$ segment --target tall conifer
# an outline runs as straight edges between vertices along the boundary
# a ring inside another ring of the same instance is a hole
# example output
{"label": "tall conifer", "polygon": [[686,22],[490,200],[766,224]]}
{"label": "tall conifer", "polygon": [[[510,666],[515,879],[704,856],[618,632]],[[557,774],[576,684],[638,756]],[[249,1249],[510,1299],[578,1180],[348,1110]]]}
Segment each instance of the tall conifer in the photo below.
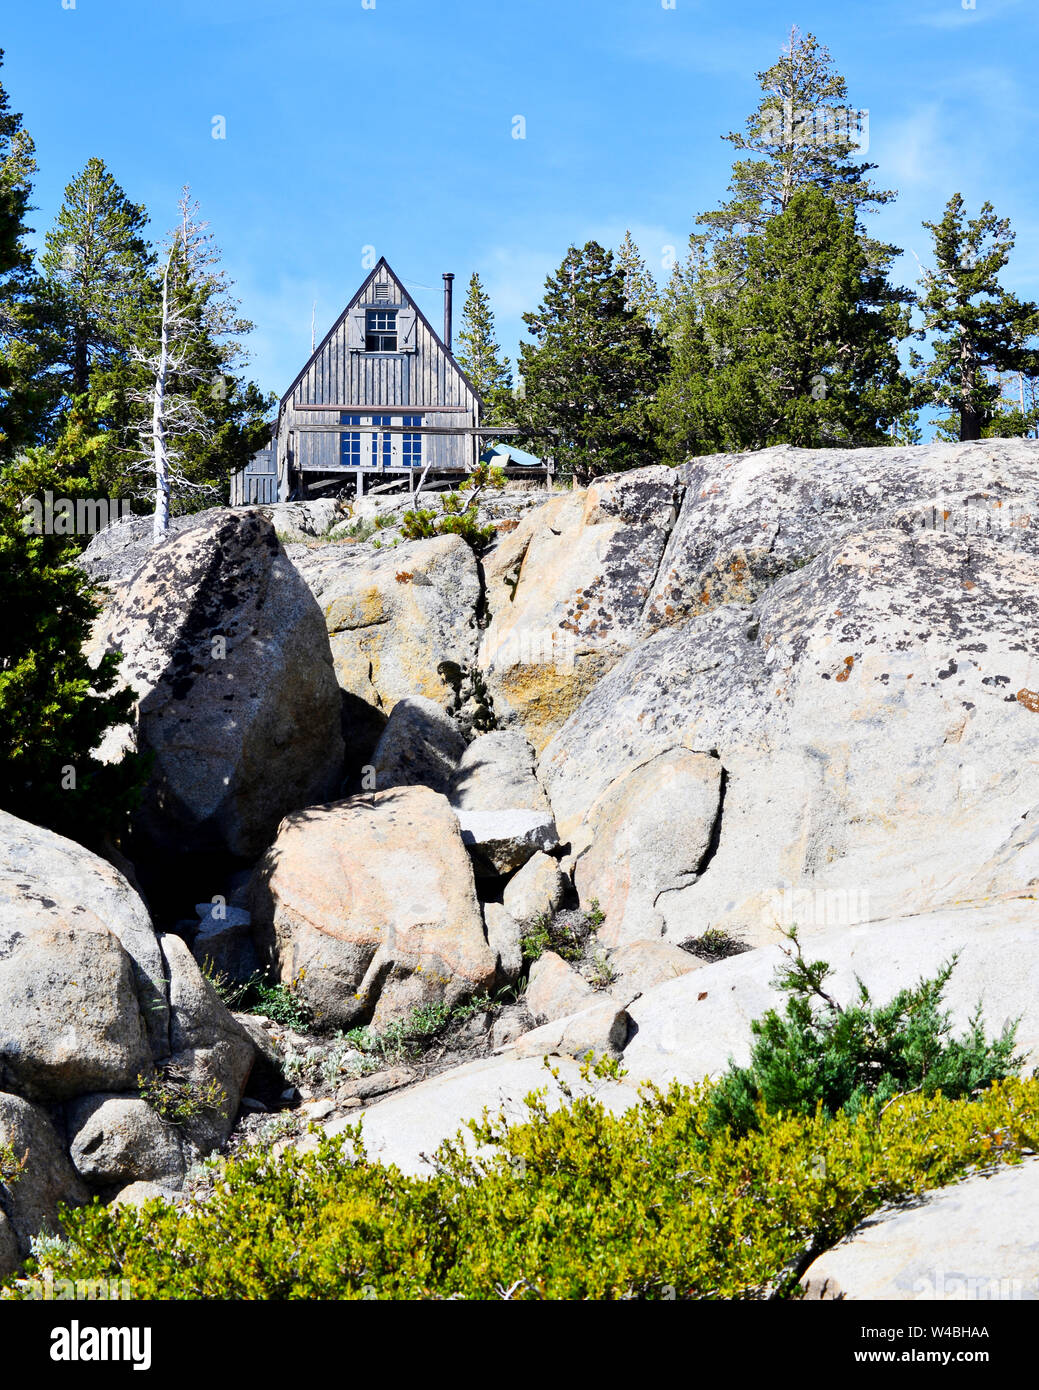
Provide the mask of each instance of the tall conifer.
{"label": "tall conifer", "polygon": [[[931,360],[921,373],[931,400],[952,410],[960,440],[975,440],[990,432],[1000,432],[1000,386],[985,376],[985,368],[1035,375],[1039,370],[1039,354],[1027,341],[1039,331],[1039,306],[1019,299],[1000,284],[999,275],[1008,263],[1015,238],[1007,219],[998,218],[991,203],[985,201],[976,219],[966,218],[963,197],[957,193],[950,199],[940,223],[924,223],[933,236],[935,266],[921,279],[924,328],[933,334]],[[1025,433],[1029,424],[1024,418],[1014,426],[1012,432]]]}
{"label": "tall conifer", "polygon": [[656,460],[650,405],[664,366],[663,352],[643,314],[627,307],[624,276],[608,250],[592,240],[582,248],[571,247],[557,273],[547,279],[543,301],[536,312],[523,316],[534,342],[521,344],[520,365],[526,394],[516,404],[518,417],[533,445],[556,456],[561,471],[582,484],[594,475],[637,467]]}
{"label": "tall conifer", "polygon": [[[0,458],[10,458],[17,448],[37,437],[47,404],[47,393],[40,385],[40,322],[37,307],[37,287],[32,255],[27,239],[33,230],[26,222],[36,166],[34,143],[23,127],[22,116],[12,111],[7,91],[0,84]],[[0,49],[0,67],[4,58]]]}
{"label": "tall conifer", "polygon": [[133,321],[141,315],[147,290],[147,275],[155,260],[143,236],[148,220],[144,207],[130,202],[100,158],[92,157],[78,176],[66,186],[64,202],[47,237],[41,263],[46,290],[53,303],[59,328],[61,380],[67,396],[80,395],[88,391],[93,366],[110,366],[117,353],[126,351],[133,336]]}
{"label": "tall conifer", "polygon": [[869,265],[849,206],[842,213],[833,200],[811,186],[794,193],[785,210],[747,240],[744,282],[735,294],[686,298],[673,338],[671,373],[659,392],[656,411],[673,460],[694,453],[758,449],[782,442],[809,447],[879,443],[914,404],[915,390],[902,371],[896,350],[911,329],[903,291],[892,289],[882,273]]}
{"label": "tall conifer", "polygon": [[501,358],[499,345],[496,339],[494,317],[490,302],[478,274],[474,272],[470,280],[458,335],[459,350],[457,360],[472,382],[484,405],[482,418],[488,423],[500,422],[509,417],[512,394],[512,378],[508,358]]}

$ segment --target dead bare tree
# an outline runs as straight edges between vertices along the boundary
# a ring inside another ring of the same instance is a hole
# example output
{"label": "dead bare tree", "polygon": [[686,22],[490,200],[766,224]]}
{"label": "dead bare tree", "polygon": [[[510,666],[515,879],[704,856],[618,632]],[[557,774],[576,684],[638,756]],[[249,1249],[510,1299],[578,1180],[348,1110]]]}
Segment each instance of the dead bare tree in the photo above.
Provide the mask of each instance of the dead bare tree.
{"label": "dead bare tree", "polygon": [[186,441],[212,439],[213,427],[194,395],[201,383],[210,382],[212,392],[227,391],[223,373],[214,374],[214,345],[219,344],[220,361],[225,368],[243,359],[240,343],[233,337],[252,326],[237,316],[238,303],[229,294],[225,274],[217,269],[219,257],[206,223],[198,218],[199,206],[185,186],[179,203],[180,221],[170,232],[162,275],[161,310],[152,340],[134,351],[135,359],[144,366],[148,385],[134,397],[147,407],[138,428],[139,451],[132,472],[153,474],[154,498],[153,538],[158,542],[168,533],[172,498],[219,496],[216,486],[189,478],[183,465]]}

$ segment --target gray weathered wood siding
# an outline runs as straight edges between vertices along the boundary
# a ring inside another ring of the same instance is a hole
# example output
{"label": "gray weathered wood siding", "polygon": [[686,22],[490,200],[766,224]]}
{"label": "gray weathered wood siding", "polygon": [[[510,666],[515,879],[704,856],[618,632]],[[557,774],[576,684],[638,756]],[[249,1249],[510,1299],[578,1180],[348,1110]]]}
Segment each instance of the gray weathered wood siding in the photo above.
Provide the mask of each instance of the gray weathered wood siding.
{"label": "gray weathered wood siding", "polygon": [[[335,412],[300,409],[307,406],[350,406],[355,414],[422,414],[427,407],[441,407],[440,411],[426,419],[426,425],[472,427],[479,423],[479,399],[444,346],[418,311],[408,293],[382,261],[348,305],[340,319],[316,351],[284,401],[278,428],[278,459],[284,487],[287,482],[287,465],[309,471],[340,468],[339,434],[329,430],[309,432],[307,426],[338,424]],[[399,345],[410,350],[383,354],[364,352],[364,310],[378,307],[397,308]],[[472,436],[422,435],[423,458],[440,467],[463,467],[473,462]],[[376,301],[376,283],[383,285],[388,298]]]}
{"label": "gray weathered wood siding", "polygon": [[231,475],[229,494],[230,505],[237,506],[274,503],[279,499],[276,456],[274,447],[257,451],[243,469]]}

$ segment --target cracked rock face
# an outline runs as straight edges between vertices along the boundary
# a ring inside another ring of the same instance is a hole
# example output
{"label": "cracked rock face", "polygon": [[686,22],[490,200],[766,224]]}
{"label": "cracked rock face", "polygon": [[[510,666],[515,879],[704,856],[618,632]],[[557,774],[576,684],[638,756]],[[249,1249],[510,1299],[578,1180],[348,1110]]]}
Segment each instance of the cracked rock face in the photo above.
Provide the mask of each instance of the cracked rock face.
{"label": "cracked rock face", "polygon": [[295,564],[321,608],[330,641],[337,681],[343,690],[389,715],[401,699],[422,696],[443,705],[449,692],[437,666],[447,661],[464,668],[473,662],[479,637],[476,622],[481,595],[479,570],[471,548],[457,535],[407,542],[381,552],[344,544],[292,554]]}
{"label": "cracked rock face", "polygon": [[[155,935],[145,904],[118,870],[76,843],[0,811],[0,1131],[0,1145],[11,1141],[19,1157],[30,1148],[28,1174],[9,1191],[0,1185],[0,1270],[12,1228],[23,1257],[32,1234],[54,1223],[58,1202],[84,1200],[83,1181],[99,1186],[160,1174],[165,1182],[179,1182],[189,1162],[227,1138],[254,1056],[253,1044],[202,977],[183,940]],[[221,1111],[207,1111],[173,1134],[138,1095],[138,1079],[173,1072],[199,1089],[216,1080],[226,1099]],[[47,1112],[61,1117],[63,1108],[77,1173]]]}
{"label": "cracked rock face", "polygon": [[599,480],[586,489],[557,496],[527,516],[484,560],[486,599],[491,620],[481,645],[479,661],[494,699],[498,721],[517,724],[539,752],[597,682],[633,646],[681,496],[681,485],[673,469],[657,466]]}
{"label": "cracked rock face", "polygon": [[493,985],[497,957],[487,943],[471,867],[455,815],[445,797],[425,787],[409,786],[355,797],[287,817],[272,848],[257,867],[250,892],[257,946],[269,953],[283,982],[292,985],[314,1010],[322,1026],[350,1027],[370,1021],[378,1030],[421,1004],[443,1001],[451,1006]]}
{"label": "cracked rock face", "polygon": [[162,955],[146,907],[131,886],[115,868],[72,841],[0,811],[0,1084],[35,1099],[59,1099],[89,1091],[132,1085],[138,1072],[168,1053],[168,1005]]}
{"label": "cracked rock face", "polygon": [[750,603],[782,576],[802,566],[841,536],[864,527],[892,523],[906,530],[935,529],[951,534],[1016,536],[1023,543],[1030,516],[1033,535],[1036,515],[1035,442],[1026,440],[987,440],[974,443],[885,448],[804,450],[785,445],[752,453],[703,456],[677,469],[683,502],[643,616],[646,631],[673,624],[727,602]]}
{"label": "cracked rock face", "polygon": [[221,851],[250,858],[266,848],[286,811],[334,796],[341,785],[344,748],[340,728],[340,697],[320,609],[283,551],[270,522],[256,511],[211,512],[207,521],[160,544],[105,610],[93,639],[93,650],[122,652],[121,676],[138,695],[138,746],[156,756],[137,827],[157,848],[175,851]]}
{"label": "cracked rock face", "polygon": [[[1021,477],[1028,449],[945,446],[964,471],[955,482],[978,499],[958,530],[933,504],[933,494],[859,522],[844,512],[838,537],[822,544],[814,558],[768,585],[753,603],[715,606],[648,637],[603,679],[545,751],[539,768],[564,839],[594,841],[596,806],[626,779],[676,749],[717,759],[726,785],[714,852],[700,865],[672,862],[690,873],[684,884],[660,871],[643,889],[656,892],[657,930],[678,943],[714,927],[755,945],[775,939],[776,927],[798,924],[805,932],[999,897],[1030,899],[1039,880],[1039,849],[1034,822],[1039,801],[1039,693],[1039,558],[1036,486]],[[662,783],[655,811],[651,787],[646,794],[647,834],[665,837],[683,824]],[[851,467],[833,450],[811,467]],[[575,881],[589,880],[598,848],[584,869],[578,858]],[[892,488],[901,471],[897,451],[891,451]],[[1000,496],[992,496],[992,474],[1002,469]],[[753,481],[761,464],[754,457],[746,465]]]}

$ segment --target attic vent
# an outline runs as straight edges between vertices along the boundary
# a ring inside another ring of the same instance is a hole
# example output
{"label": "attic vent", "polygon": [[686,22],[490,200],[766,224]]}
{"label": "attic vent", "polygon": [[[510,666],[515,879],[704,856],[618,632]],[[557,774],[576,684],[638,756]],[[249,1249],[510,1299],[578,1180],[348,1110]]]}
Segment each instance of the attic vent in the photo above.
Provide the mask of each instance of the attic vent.
{"label": "attic vent", "polygon": [[390,288],[388,283],[384,282],[375,284],[374,295],[374,302],[378,304],[383,303],[389,303],[391,298],[390,293]]}

